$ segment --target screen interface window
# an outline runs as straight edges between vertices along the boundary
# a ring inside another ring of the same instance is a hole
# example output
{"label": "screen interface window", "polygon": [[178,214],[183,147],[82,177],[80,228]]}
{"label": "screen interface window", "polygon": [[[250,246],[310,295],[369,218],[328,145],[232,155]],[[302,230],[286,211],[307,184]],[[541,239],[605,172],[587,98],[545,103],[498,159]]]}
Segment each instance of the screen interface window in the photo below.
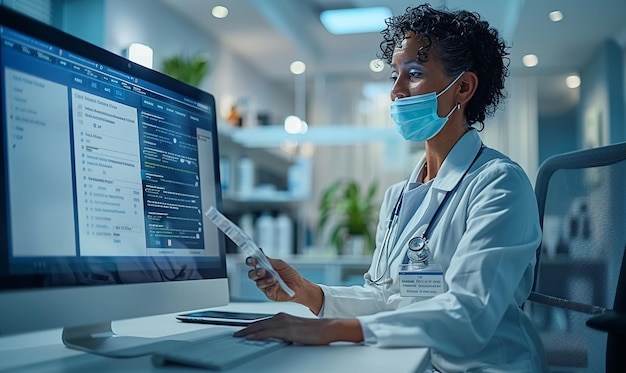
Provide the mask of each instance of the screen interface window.
{"label": "screen interface window", "polygon": [[3,27],[1,31],[1,61],[5,179],[10,267],[32,272],[37,266],[46,267],[46,258],[138,258],[197,257],[219,259],[216,230],[204,217],[203,211],[216,204],[216,178],[214,170],[213,107],[86,58]]}

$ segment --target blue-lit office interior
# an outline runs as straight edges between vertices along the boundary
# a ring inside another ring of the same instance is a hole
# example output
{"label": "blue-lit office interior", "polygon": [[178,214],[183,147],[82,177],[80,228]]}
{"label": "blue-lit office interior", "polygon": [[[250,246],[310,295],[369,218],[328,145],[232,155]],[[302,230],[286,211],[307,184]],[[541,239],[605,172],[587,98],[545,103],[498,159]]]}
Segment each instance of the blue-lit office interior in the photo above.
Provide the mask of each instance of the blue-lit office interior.
{"label": "blue-lit office interior", "polygon": [[[329,285],[360,286],[371,267],[378,212],[388,187],[406,179],[426,151],[424,143],[404,141],[390,116],[390,67],[378,55],[385,18],[402,13],[420,1],[247,0],[0,0],[3,6],[137,64],[175,78],[194,88],[194,94],[180,100],[196,103],[203,113],[203,91],[214,98],[216,134],[213,150],[197,150],[200,155],[211,156],[217,171],[212,179],[199,171],[201,181],[220,178],[218,199],[222,214],[237,224],[269,257],[285,259],[310,281]],[[626,366],[616,343],[626,342],[626,272],[623,263],[626,244],[626,25],[623,21],[626,7],[624,0],[506,0],[431,0],[431,6],[475,11],[498,30],[510,49],[503,107],[486,120],[479,137],[485,145],[498,150],[519,164],[530,181],[538,199],[542,233],[532,298],[521,306],[536,327],[545,348],[550,372],[602,372]],[[64,324],[46,323],[5,333],[6,323],[0,325],[0,370],[17,371],[145,371],[157,369],[149,357],[118,359],[86,354],[63,346],[60,329]],[[246,254],[230,239],[224,238],[222,258],[227,268],[220,281],[206,286],[228,288],[217,300],[204,303],[199,299],[183,310],[165,306],[162,312],[126,311],[103,300],[96,321],[115,320],[168,314],[157,324],[120,323],[122,331],[161,338],[168,334],[185,333],[193,337],[204,332],[202,324],[178,322],[174,316],[183,311],[241,303],[243,312],[275,312],[267,298],[248,277]],[[34,251],[21,257],[11,242],[36,243],[16,238],[9,222],[17,215],[8,208],[24,197],[8,196],[18,182],[35,181],[35,177],[19,177],[11,147],[19,147],[23,130],[11,121],[34,113],[19,110],[22,86],[10,80],[26,81],[37,65],[25,64],[24,74],[15,65],[5,65],[14,41],[3,31],[3,137],[4,227],[2,282],[16,282],[0,288],[0,300],[20,302],[28,298],[27,283],[51,284],[43,280],[19,281],[9,266],[40,254]],[[414,361],[407,352],[381,349],[370,356],[370,367],[352,367],[368,373],[374,367],[403,367],[393,371],[430,372],[429,350],[418,347]],[[353,30],[331,28],[329,10],[379,9],[370,28],[363,13]],[[319,369],[298,367],[303,371],[344,371],[351,363],[326,345],[331,362],[322,363],[323,354],[301,356],[311,364],[319,360]],[[355,217],[340,207],[350,204],[361,206],[366,232],[336,234]],[[96,231],[126,224],[103,218],[92,225],[90,238],[75,232],[76,240],[101,245]],[[163,282],[203,271],[185,265],[163,269],[155,262]],[[201,286],[165,292],[173,301],[196,297]],[[45,309],[26,311],[20,322],[47,317]],[[307,308],[287,308],[287,312],[313,318]],[[38,221],[36,212],[19,214],[20,221]],[[90,286],[82,286],[73,297],[89,297]],[[94,278],[93,289],[116,288]],[[84,110],[76,92],[71,110]],[[158,121],[159,113],[142,116],[141,122]],[[146,255],[166,255],[166,246],[150,251]],[[77,219],[76,232],[93,223]],[[150,105],[155,96],[143,94],[142,105]],[[73,176],[93,180],[84,168]],[[162,141],[164,133],[155,130],[152,143]],[[149,289],[141,297],[158,296],[159,290]],[[41,258],[38,270],[54,266]],[[40,219],[55,220],[53,209]],[[142,178],[158,177],[142,168]],[[144,229],[157,229],[156,217]],[[144,192],[157,194],[160,189],[144,187]],[[105,264],[91,275],[109,271]],[[140,83],[144,75],[126,77]],[[146,78],[146,93],[155,81]],[[272,354],[258,361],[271,364]],[[519,221],[519,230],[527,229],[527,222]],[[251,362],[231,371],[245,371]],[[89,107],[90,96],[79,97]],[[349,352],[357,360],[363,352]],[[47,291],[46,301],[57,299]],[[77,200],[75,216],[83,205]],[[132,298],[134,289],[121,295]],[[85,180],[85,205],[89,194]],[[95,249],[89,256],[103,255]],[[265,364],[260,371],[273,371]],[[54,100],[41,99],[44,106]]]}

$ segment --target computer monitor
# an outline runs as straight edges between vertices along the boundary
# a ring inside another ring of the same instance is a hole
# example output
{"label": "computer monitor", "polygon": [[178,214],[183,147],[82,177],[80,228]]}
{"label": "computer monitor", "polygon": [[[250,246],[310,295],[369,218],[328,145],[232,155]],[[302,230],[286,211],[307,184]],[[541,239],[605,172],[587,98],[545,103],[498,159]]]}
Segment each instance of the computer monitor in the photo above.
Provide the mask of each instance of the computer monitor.
{"label": "computer monitor", "polygon": [[121,336],[111,337],[111,321],[223,305],[229,302],[223,234],[203,215],[211,205],[221,210],[221,196],[215,103],[213,95],[142,66],[4,7],[0,7],[0,115],[2,123],[0,134],[0,335],[62,327],[64,343],[70,347],[107,355],[136,355],[151,352],[156,347],[147,341]]}

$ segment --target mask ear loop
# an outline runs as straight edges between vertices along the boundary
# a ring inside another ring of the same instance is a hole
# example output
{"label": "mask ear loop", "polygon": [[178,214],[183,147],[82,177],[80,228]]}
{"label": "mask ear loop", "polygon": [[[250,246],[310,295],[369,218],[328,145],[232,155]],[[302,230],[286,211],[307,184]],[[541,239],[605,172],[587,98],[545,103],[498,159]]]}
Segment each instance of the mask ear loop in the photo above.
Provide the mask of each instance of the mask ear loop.
{"label": "mask ear loop", "polygon": [[453,113],[453,112],[461,108],[460,102],[457,102],[457,103],[450,111],[445,117],[447,120]]}
{"label": "mask ear loop", "polygon": [[[436,95],[437,98],[441,95],[443,94],[451,87],[456,83],[465,72],[466,71],[462,71],[443,91]],[[454,111],[458,110],[461,106],[459,101],[450,111],[445,117],[447,120],[452,115]]]}
{"label": "mask ear loop", "polygon": [[446,88],[436,95],[437,98],[443,94],[451,87],[456,83],[465,72],[466,71],[463,71],[449,84]]}

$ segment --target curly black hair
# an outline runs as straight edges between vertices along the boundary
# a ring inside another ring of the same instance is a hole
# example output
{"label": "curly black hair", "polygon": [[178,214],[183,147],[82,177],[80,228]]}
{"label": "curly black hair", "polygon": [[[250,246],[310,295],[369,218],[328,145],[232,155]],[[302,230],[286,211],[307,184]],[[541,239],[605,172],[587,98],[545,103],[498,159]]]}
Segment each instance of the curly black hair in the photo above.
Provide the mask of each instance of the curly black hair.
{"label": "curly black hair", "polygon": [[428,3],[413,8],[409,7],[404,14],[392,17],[386,20],[387,28],[381,32],[384,39],[381,43],[378,57],[390,64],[394,51],[404,39],[407,32],[412,31],[425,43],[416,57],[421,61],[426,61],[431,51],[442,61],[446,74],[451,77],[457,76],[464,71],[473,71],[478,76],[478,85],[474,95],[466,106],[465,113],[469,125],[479,122],[484,125],[485,118],[494,114],[500,103],[506,96],[504,89],[504,82],[509,73],[508,66],[510,62],[508,48],[496,29],[492,27],[477,14],[463,10],[451,11],[434,9]]}

